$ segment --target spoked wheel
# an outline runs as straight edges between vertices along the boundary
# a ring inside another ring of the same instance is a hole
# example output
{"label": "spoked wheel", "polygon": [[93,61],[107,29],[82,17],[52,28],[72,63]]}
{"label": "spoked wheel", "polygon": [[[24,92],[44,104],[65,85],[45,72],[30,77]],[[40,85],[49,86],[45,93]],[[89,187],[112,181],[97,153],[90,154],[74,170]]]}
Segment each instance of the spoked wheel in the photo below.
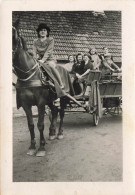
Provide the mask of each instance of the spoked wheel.
{"label": "spoked wheel", "polygon": [[99,122],[99,117],[96,111],[94,114],[93,112],[93,120],[94,126],[97,126]]}
{"label": "spoked wheel", "polygon": [[106,111],[110,114],[114,116],[115,115],[122,115],[122,108],[120,107],[114,107],[112,108],[107,108]]}
{"label": "spoked wheel", "polygon": [[122,115],[122,98],[119,98],[119,106],[115,107],[109,108],[106,109],[107,113],[108,113],[114,116],[117,115]]}

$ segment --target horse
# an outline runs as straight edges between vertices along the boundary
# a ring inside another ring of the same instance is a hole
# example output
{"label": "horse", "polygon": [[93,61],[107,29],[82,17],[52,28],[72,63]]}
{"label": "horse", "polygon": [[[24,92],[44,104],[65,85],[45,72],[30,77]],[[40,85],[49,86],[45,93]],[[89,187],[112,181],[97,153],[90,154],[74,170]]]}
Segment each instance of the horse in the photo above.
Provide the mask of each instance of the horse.
{"label": "horse", "polygon": [[[51,115],[52,115],[50,123],[49,132],[49,139],[53,141],[56,137],[56,128],[58,112],[59,110],[60,119],[57,137],[59,139],[63,139],[63,128],[62,130],[64,115],[64,110],[66,106],[69,101],[69,97],[65,95],[65,96],[60,97],[60,108],[58,111],[58,107],[55,106],[53,102],[58,98],[56,92],[56,91],[53,86],[48,85],[44,86],[41,82],[41,68],[39,63],[30,55],[26,49],[26,45],[22,37],[19,36],[18,30],[18,26],[19,22],[17,21],[13,24],[12,29],[12,45],[13,53],[12,57],[13,65],[12,64],[14,73],[17,75],[18,80],[16,85],[17,99],[17,106],[18,110],[21,106],[23,108],[26,114],[28,126],[30,133],[31,141],[30,146],[27,153],[28,155],[45,156],[45,146],[46,142],[44,136],[44,123],[45,105],[48,105],[51,111]],[[38,110],[38,119],[37,126],[40,133],[40,145],[37,151],[36,150],[36,145],[34,129],[34,125],[32,113],[32,106],[33,106],[36,105]],[[63,67],[59,68],[63,71],[66,71]]]}

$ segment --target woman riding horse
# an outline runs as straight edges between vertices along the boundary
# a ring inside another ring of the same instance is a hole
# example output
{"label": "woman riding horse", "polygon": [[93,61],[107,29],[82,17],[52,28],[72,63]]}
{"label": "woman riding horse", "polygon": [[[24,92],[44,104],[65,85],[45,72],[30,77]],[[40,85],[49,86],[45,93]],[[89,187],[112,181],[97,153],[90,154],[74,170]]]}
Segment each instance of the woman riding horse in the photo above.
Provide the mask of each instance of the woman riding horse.
{"label": "woman riding horse", "polygon": [[48,65],[51,66],[51,67],[55,73],[55,77],[60,85],[60,86],[63,90],[64,86],[59,73],[57,69],[56,68],[56,64],[53,55],[54,43],[54,39],[51,37],[49,37],[50,29],[46,24],[42,23],[40,23],[37,29],[38,39],[34,40],[33,46],[33,50],[34,58],[40,62],[44,64],[42,64],[43,67]]}

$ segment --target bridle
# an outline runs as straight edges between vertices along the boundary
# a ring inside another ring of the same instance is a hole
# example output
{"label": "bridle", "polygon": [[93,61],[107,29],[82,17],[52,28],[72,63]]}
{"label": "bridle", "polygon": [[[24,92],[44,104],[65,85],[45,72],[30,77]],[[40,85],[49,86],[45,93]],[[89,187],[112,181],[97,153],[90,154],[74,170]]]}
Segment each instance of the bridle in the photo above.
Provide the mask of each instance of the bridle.
{"label": "bridle", "polygon": [[[14,50],[12,48],[12,52],[14,56],[17,51],[19,46],[19,42],[22,49],[23,47],[22,42],[20,37],[18,35],[17,39],[17,43],[16,46]],[[15,30],[13,31],[17,31],[15,27],[13,25],[12,28]]]}
{"label": "bridle", "polygon": [[17,45],[16,46],[14,50],[12,48],[13,57],[15,55],[18,49],[19,45],[20,38],[18,37]]}
{"label": "bridle", "polygon": [[[34,59],[35,60],[35,64],[32,68],[27,71],[25,71],[21,69],[13,64],[14,70],[13,68],[13,73],[17,76],[20,81],[27,81],[33,77],[37,71],[38,70],[40,70],[40,64]],[[35,69],[35,71],[29,76],[25,79],[23,79],[19,78],[15,70],[16,69],[23,73],[27,74],[33,70]],[[15,49],[12,49],[13,56],[15,56],[16,53],[20,45],[23,50],[23,46],[21,38],[18,36],[17,39],[17,43]],[[13,25],[12,27],[16,32],[16,29]],[[36,70],[37,65],[38,67]]]}

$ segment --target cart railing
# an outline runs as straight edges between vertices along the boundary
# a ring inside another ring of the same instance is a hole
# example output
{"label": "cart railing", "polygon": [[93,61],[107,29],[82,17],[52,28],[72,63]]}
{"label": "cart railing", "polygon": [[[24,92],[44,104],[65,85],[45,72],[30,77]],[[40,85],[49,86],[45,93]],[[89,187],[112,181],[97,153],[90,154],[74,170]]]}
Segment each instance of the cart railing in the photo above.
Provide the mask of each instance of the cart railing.
{"label": "cart railing", "polygon": [[93,70],[91,71],[90,71],[88,76],[86,80],[86,84],[89,85],[94,81],[98,81],[98,82],[106,80],[104,81],[120,81],[122,80],[122,76],[121,71],[116,71],[111,74],[107,75],[102,75],[102,72],[101,71]]}
{"label": "cart railing", "polygon": [[112,97],[121,97],[122,95],[122,82],[117,82],[113,81],[115,82],[109,81],[111,82],[105,82],[99,83],[99,87],[101,99],[102,98],[104,97],[105,98],[109,97],[107,98]]}

